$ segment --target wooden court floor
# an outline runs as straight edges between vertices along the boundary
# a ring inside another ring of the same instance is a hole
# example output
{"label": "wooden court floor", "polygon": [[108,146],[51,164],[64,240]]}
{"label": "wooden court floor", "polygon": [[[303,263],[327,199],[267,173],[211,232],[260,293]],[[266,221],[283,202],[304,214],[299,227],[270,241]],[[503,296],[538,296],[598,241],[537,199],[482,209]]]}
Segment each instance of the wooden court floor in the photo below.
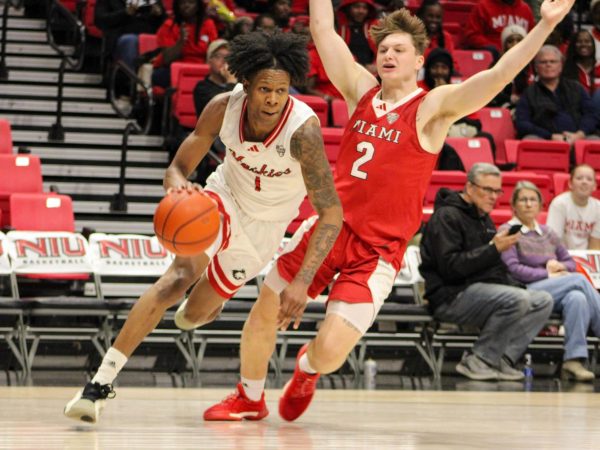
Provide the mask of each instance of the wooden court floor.
{"label": "wooden court floor", "polygon": [[271,415],[261,422],[203,423],[201,416],[203,410],[231,391],[219,389],[119,388],[115,399],[108,402],[100,423],[94,426],[81,425],[63,417],[61,412],[64,404],[74,393],[77,388],[30,387],[0,387],[0,449],[67,449],[71,450],[100,449],[307,449],[450,449],[600,449],[600,395],[592,393],[482,392],[319,390],[308,412],[294,423],[282,422],[277,413],[278,390],[266,391]]}

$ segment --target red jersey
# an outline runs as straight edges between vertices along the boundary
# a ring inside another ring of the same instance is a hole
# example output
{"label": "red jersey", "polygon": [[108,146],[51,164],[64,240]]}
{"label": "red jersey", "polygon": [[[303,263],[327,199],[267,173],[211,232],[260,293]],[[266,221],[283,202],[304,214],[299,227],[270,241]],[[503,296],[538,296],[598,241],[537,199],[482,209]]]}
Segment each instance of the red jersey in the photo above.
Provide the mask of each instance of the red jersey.
{"label": "red jersey", "polygon": [[380,87],[375,87],[362,97],[347,125],[341,143],[335,171],[335,184],[344,209],[344,220],[359,237],[373,247],[381,257],[399,270],[406,245],[421,225],[423,201],[432,173],[437,161],[437,155],[425,151],[418,141],[416,126],[416,112],[426,93],[419,88],[392,107],[379,99]]}
{"label": "red jersey", "polygon": [[[196,24],[185,24],[187,31],[187,38],[182,49],[182,55],[178,62],[201,63],[206,63],[206,55],[209,43],[218,38],[217,30],[214,21],[210,18],[206,18],[202,23],[198,35],[198,40],[196,40]],[[157,45],[162,48],[174,46],[178,41],[180,34],[180,25],[176,23],[173,19],[167,19],[159,29],[157,33]],[[163,58],[161,53],[153,61],[153,67],[161,67],[163,64]]]}

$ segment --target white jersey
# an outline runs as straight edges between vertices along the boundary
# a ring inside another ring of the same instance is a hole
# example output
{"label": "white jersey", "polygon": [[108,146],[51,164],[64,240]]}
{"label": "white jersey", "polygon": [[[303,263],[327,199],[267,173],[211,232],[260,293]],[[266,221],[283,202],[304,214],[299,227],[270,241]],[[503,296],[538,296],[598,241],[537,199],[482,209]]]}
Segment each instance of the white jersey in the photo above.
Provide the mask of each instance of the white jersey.
{"label": "white jersey", "polygon": [[549,211],[546,223],[557,234],[568,249],[587,249],[589,237],[600,238],[600,200],[590,197],[586,206],[582,207],[578,206],[573,202],[570,191],[567,191],[560,194],[553,199],[549,207]]}
{"label": "white jersey", "polygon": [[244,124],[246,109],[246,96],[240,83],[232,92],[227,106],[219,136],[226,148],[225,160],[207,180],[207,189],[211,182],[225,183],[241,209],[250,217],[264,221],[290,221],[297,216],[300,204],[306,195],[306,190],[299,162],[291,156],[290,143],[293,134],[311,117],[316,116],[312,109],[302,102],[291,97],[284,109],[278,124],[266,139],[262,142],[247,141],[244,136]]}

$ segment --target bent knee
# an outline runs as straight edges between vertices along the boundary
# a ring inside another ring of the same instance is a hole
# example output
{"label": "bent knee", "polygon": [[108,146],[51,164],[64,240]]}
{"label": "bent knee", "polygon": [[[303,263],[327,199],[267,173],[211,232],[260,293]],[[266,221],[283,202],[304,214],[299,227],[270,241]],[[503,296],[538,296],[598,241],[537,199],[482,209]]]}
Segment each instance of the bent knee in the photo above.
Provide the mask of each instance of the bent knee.
{"label": "bent knee", "polygon": [[178,268],[168,272],[159,279],[155,285],[158,292],[158,301],[167,301],[171,299],[180,299],[193,284],[197,281],[198,277],[190,268]]}

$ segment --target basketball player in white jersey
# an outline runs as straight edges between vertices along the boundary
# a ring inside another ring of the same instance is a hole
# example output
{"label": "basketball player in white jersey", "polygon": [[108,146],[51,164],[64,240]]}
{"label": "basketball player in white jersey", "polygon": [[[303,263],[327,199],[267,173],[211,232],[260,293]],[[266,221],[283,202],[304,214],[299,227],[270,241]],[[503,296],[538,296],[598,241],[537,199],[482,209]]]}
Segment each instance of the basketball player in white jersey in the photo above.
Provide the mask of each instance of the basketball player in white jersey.
{"label": "basketball player in white jersey", "polygon": [[224,302],[230,298],[248,281],[256,276],[272,258],[306,193],[322,221],[312,240],[303,264],[304,272],[314,274],[334,243],[342,224],[342,208],[334,187],[330,166],[326,157],[318,119],[308,106],[287,94],[291,83],[301,83],[306,76],[308,65],[305,39],[292,33],[271,35],[253,33],[238,37],[233,41],[228,59],[229,69],[242,83],[231,92],[216,96],[202,112],[195,129],[182,144],[167,171],[164,180],[165,190],[200,189],[186,180],[206,155],[218,135],[227,148],[224,163],[208,178],[204,192],[217,202],[221,216],[221,226],[218,238],[203,254],[191,258],[176,257],[170,268],[136,303],[113,345],[107,352],[98,371],[90,382],[66,405],[64,414],[72,419],[96,423],[106,398],[114,397],[112,383],[135,349],[160,321],[165,311],[179,301],[193,285],[189,297],[180,306],[174,319],[181,329],[191,329],[213,320],[220,311]]}

